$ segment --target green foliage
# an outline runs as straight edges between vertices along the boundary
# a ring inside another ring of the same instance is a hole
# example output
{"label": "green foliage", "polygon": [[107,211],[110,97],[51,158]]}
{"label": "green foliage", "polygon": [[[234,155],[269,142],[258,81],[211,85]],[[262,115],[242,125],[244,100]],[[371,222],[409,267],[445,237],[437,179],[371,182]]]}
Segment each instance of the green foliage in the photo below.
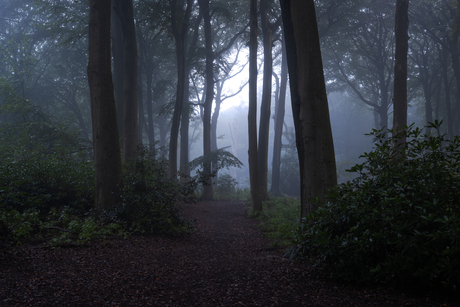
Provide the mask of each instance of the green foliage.
{"label": "green foliage", "polygon": [[34,209],[27,210],[22,213],[16,210],[0,208],[0,223],[5,229],[2,233],[2,237],[6,237],[12,245],[19,244],[26,241],[46,241],[49,246],[60,246],[71,243],[83,244],[95,239],[101,239],[116,235],[121,235],[123,236],[127,234],[120,225],[119,223],[100,224],[93,217],[89,216],[85,217],[77,216],[72,208],[68,207],[63,207],[59,209],[53,208],[45,218],[42,218],[38,211]]}
{"label": "green foliage", "polygon": [[[459,205],[460,185],[460,137],[448,141],[444,136],[424,135],[421,129],[411,126],[404,133],[407,137],[407,145],[396,150],[391,144],[401,137],[402,133],[394,137],[386,137],[386,131],[374,130],[371,134],[374,138],[374,150],[363,155],[366,161],[353,167],[350,171],[358,173],[357,178],[334,189],[329,197],[330,202],[308,216],[299,227],[295,242],[298,246],[300,255],[316,257],[333,276],[347,281],[389,283],[398,285],[437,286],[443,285],[447,288],[456,289],[460,282],[460,209]],[[436,122],[430,128],[439,131],[440,123]]]}
{"label": "green foliage", "polygon": [[[189,162],[189,167],[191,171],[195,170],[204,165],[212,163],[213,167],[213,174],[211,174],[212,177],[220,170],[225,168],[228,169],[232,167],[242,168],[243,164],[239,159],[229,152],[223,149],[219,149],[206,156],[201,156]],[[198,174],[202,174],[202,171],[197,170]],[[199,180],[202,181],[202,179]]]}
{"label": "green foliage", "polygon": [[266,236],[271,240],[273,245],[276,246],[286,247],[292,242],[300,221],[300,204],[298,199],[292,198],[274,198],[270,200],[263,202],[263,211],[258,215],[258,219],[261,220],[261,226],[264,231]]}
{"label": "green foliage", "polygon": [[[121,220],[126,222],[130,230],[135,233],[144,235],[153,234],[178,235],[183,234],[191,230],[192,226],[191,222],[182,218],[179,208],[177,204],[180,199],[190,201],[194,201],[194,180],[188,184],[182,185],[174,179],[168,176],[165,161],[161,160],[156,160],[154,155],[150,154],[148,148],[140,146],[138,152],[137,158],[125,166],[124,176],[123,181],[124,181],[123,202],[120,208],[117,208],[116,217]],[[109,219],[113,218],[108,216]]]}
{"label": "green foliage", "polygon": [[93,165],[88,153],[89,143],[79,138],[75,132],[68,131],[65,127],[59,126],[47,121],[39,121],[37,122],[9,122],[0,124],[0,175],[0,203],[6,208],[14,209],[22,212],[28,209],[37,209],[42,214],[47,214],[51,208],[56,207],[71,206],[81,214],[88,211],[93,201],[94,185],[94,174]]}
{"label": "green foliage", "polygon": [[215,183],[215,187],[213,191],[215,199],[222,200],[235,200],[236,196],[238,182],[231,176],[228,174],[221,174],[217,179]]}

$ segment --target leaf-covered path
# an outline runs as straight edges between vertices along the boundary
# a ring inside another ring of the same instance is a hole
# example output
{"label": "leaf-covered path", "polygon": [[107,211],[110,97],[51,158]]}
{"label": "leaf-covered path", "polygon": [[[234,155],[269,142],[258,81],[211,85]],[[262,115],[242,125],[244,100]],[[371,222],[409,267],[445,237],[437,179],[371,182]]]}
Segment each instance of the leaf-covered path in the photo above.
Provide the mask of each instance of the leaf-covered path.
{"label": "leaf-covered path", "polygon": [[[89,247],[52,249],[25,247],[8,257],[0,260],[0,306],[439,306],[445,302],[441,299],[428,298],[430,294],[417,297],[380,290],[364,289],[332,282],[322,277],[319,271],[307,263],[282,259],[282,251],[268,248],[268,242],[263,236],[255,220],[247,218],[243,203],[202,202],[185,206],[185,216],[197,220],[198,232],[183,238],[132,238],[125,240],[113,240],[91,244]],[[442,306],[456,306],[452,302]]]}

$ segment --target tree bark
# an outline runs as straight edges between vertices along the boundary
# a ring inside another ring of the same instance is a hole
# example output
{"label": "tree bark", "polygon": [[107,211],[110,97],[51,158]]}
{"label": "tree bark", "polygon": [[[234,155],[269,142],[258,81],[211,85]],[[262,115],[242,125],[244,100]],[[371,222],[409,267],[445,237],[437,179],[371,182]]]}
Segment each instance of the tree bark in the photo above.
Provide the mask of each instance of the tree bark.
{"label": "tree bark", "polygon": [[121,21],[119,17],[116,12],[116,8],[118,5],[118,0],[112,0],[111,3],[112,8],[111,13],[111,29],[112,41],[113,69],[113,74],[114,92],[116,105],[117,117],[118,131],[121,133],[123,130],[123,122],[124,88],[124,58],[123,35]]}
{"label": "tree bark", "polygon": [[188,25],[190,18],[194,0],[187,0],[187,5],[183,16],[177,16],[177,10],[181,8],[181,7],[177,5],[177,0],[171,0],[171,22],[173,34],[175,39],[177,63],[177,72],[178,76],[176,92],[176,100],[171,123],[171,127],[169,149],[169,158],[168,173],[170,177],[176,178],[177,174],[177,146],[181,115],[184,102],[185,82],[188,82],[186,71],[186,43],[188,36]]}
{"label": "tree bark", "polygon": [[[211,24],[209,8],[209,0],[199,0],[200,6],[202,12],[204,24],[205,38],[206,62],[206,95],[203,107],[203,155],[206,157],[211,155],[211,119],[212,103],[214,96],[214,71],[213,66],[214,58],[212,44]],[[205,178],[205,182],[203,186],[203,192],[201,198],[203,200],[212,200],[213,195],[211,172],[211,160],[203,164],[203,174]]]}
{"label": "tree bark", "polygon": [[89,57],[87,69],[89,88],[90,88],[93,142],[95,166],[95,211],[100,214],[111,210],[117,206],[121,200],[122,176],[120,151],[113,84],[111,69],[110,34],[111,12],[110,0],[90,0],[89,29],[89,47],[88,51]]}
{"label": "tree bark", "polygon": [[272,183],[270,192],[274,196],[282,197],[282,194],[280,188],[280,166],[281,162],[282,140],[283,125],[284,121],[285,111],[285,107],[287,84],[287,65],[286,52],[284,39],[283,37],[282,46],[282,65],[281,70],[279,94],[277,100],[277,104],[275,110],[275,130],[273,151],[272,174]]}
{"label": "tree bark", "polygon": [[257,44],[258,46],[257,39],[258,26],[257,19],[257,0],[251,0],[250,5],[250,38],[249,47],[250,51],[249,58],[249,97],[248,120],[248,133],[249,147],[248,151],[249,159],[250,187],[253,206],[253,211],[257,214],[262,211],[262,202],[259,183],[258,158],[257,147]]}
{"label": "tree bark", "polygon": [[263,84],[259,130],[258,161],[259,180],[260,182],[260,189],[262,200],[269,200],[267,178],[268,180],[268,158],[269,136],[270,114],[271,110],[272,80],[273,63],[272,50],[272,32],[271,25],[268,19],[268,5],[267,0],[260,0],[261,22],[263,36],[264,58]]}
{"label": "tree bark", "polygon": [[[396,0],[395,27],[395,56],[394,79],[394,92],[393,105],[394,109],[393,120],[393,135],[403,131],[405,126],[407,126],[407,68],[408,36],[408,27],[409,23],[408,18],[408,12],[409,0]],[[404,145],[406,141],[406,137],[402,136],[399,140],[394,140],[393,145],[394,146]]]}
{"label": "tree bark", "polygon": [[138,59],[136,35],[134,20],[133,5],[133,0],[121,0],[120,9],[123,33],[124,53],[125,57],[124,64],[124,100],[123,123],[123,133],[122,137],[123,151],[123,157],[125,162],[135,158],[138,142],[138,120]]}
{"label": "tree bark", "polygon": [[314,198],[318,198],[320,202],[324,202],[328,190],[337,184],[337,178],[334,149],[322,63],[321,53],[314,2],[313,0],[280,0],[284,26],[290,83],[293,114],[296,133],[296,142],[299,159],[301,178],[301,214],[302,218],[318,208],[318,203]]}

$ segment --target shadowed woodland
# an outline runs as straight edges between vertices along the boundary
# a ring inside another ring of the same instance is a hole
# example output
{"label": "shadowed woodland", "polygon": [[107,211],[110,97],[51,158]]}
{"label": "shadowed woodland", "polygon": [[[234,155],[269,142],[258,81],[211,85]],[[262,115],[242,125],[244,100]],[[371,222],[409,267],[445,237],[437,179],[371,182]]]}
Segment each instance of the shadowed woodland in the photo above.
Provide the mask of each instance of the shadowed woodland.
{"label": "shadowed woodland", "polygon": [[460,282],[460,124],[460,2],[455,0],[361,0],[353,1],[315,0],[0,0],[0,305],[118,306],[226,306],[241,304],[248,306],[366,306],[373,305],[455,306]]}

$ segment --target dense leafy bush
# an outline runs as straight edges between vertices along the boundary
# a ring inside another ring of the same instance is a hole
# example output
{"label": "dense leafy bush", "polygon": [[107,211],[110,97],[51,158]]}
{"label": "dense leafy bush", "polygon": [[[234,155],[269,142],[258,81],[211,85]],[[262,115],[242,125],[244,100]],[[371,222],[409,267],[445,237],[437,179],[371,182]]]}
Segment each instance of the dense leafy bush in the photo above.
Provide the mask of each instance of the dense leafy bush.
{"label": "dense leafy bush", "polygon": [[214,197],[217,199],[222,200],[233,200],[235,193],[236,192],[238,183],[231,175],[227,174],[221,174],[217,179],[215,183],[214,193],[215,193]]}
{"label": "dense leafy bush", "polygon": [[188,184],[182,185],[176,180],[168,176],[165,161],[161,160],[156,160],[154,155],[152,156],[146,147],[139,146],[137,158],[125,166],[123,181],[124,182],[123,201],[122,205],[116,210],[116,220],[124,221],[132,232],[140,234],[160,234],[175,235],[182,234],[190,230],[192,226],[191,222],[182,218],[178,205],[178,200],[194,201],[194,193],[197,183],[191,179]]}
{"label": "dense leafy bush", "polygon": [[13,209],[22,212],[29,209],[36,209],[44,216],[53,208],[60,208],[64,206],[70,206],[80,214],[88,212],[93,202],[94,184],[94,174],[93,165],[89,155],[90,143],[78,137],[75,132],[69,131],[66,127],[55,124],[50,121],[38,121],[34,122],[8,122],[0,124],[0,203],[5,208]]}
{"label": "dense leafy bush", "polygon": [[[374,131],[370,134],[374,137],[374,150],[363,155],[366,161],[353,167],[350,171],[359,173],[357,178],[334,189],[330,196],[330,202],[308,216],[299,228],[295,243],[299,246],[298,253],[303,256],[314,256],[334,276],[348,281],[390,283],[402,285],[443,286],[454,289],[460,285],[460,208],[459,204],[460,188],[460,137],[448,141],[444,136],[423,133],[420,129],[410,126],[406,132],[407,144],[404,149],[394,149],[392,142],[398,140],[402,134],[393,137],[386,137],[385,131]],[[439,122],[428,126],[434,130],[439,129]]]}

